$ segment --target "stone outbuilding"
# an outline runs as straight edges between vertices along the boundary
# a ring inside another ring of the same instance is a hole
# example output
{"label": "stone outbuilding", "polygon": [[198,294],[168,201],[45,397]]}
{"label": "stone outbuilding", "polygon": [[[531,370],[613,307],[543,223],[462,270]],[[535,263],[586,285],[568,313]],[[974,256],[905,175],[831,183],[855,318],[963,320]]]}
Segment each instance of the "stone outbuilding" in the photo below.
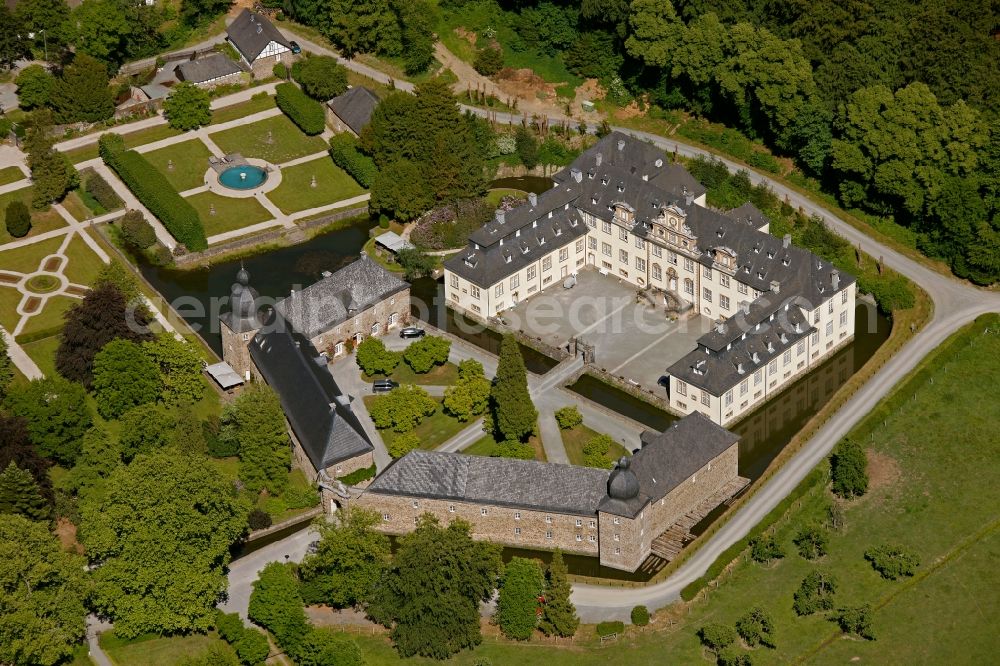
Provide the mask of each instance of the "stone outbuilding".
{"label": "stone outbuilding", "polygon": [[202,87],[210,88],[215,86],[240,82],[243,77],[244,69],[230,58],[220,53],[215,53],[199,58],[186,61],[176,66],[174,70],[179,81],[187,81]]}
{"label": "stone outbuilding", "polygon": [[359,136],[361,132],[369,122],[374,111],[381,99],[371,90],[363,86],[355,86],[327,102],[328,119],[337,132],[347,131],[355,136]]}

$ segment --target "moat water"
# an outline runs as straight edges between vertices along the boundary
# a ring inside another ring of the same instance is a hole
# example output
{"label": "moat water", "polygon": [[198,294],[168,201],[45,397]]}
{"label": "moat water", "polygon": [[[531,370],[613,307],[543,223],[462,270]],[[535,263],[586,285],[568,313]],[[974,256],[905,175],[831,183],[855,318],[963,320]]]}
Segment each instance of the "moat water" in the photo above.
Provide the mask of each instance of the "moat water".
{"label": "moat water", "polygon": [[[320,279],[324,271],[334,272],[357,258],[369,236],[370,221],[362,220],[295,246],[274,249],[240,260],[223,261],[204,268],[185,270],[140,265],[144,277],[168,300],[217,353],[222,353],[217,318],[207,315],[214,309],[225,312],[227,295],[241,263],[251,274],[251,284],[263,297],[279,299]],[[850,377],[865,364],[890,335],[891,321],[866,304],[858,304],[856,338],[819,367],[730,429],[741,436],[739,462],[740,474],[756,481],[789,441]],[[427,277],[413,283],[414,315],[494,354],[498,352],[501,334],[482,327],[444,307],[443,285]],[[653,405],[585,374],[568,389],[655,430],[663,430],[677,418]],[[574,575],[629,581],[646,581],[663,566],[655,557],[634,574],[601,567],[596,558],[566,555],[567,566]],[[556,360],[522,345],[527,369],[542,375],[557,364]],[[516,556],[549,560],[551,553],[505,547],[503,555],[505,561]],[[505,179],[494,186],[540,189],[542,183],[525,183],[525,179]],[[707,517],[693,530],[697,534],[705,530],[724,510],[724,506]]]}

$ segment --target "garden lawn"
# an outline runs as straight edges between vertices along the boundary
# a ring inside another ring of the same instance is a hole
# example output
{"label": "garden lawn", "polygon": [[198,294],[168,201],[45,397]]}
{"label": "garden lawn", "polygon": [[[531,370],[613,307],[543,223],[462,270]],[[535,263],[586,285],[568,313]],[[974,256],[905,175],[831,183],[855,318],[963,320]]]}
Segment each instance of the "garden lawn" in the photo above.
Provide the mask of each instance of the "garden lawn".
{"label": "garden lawn", "polygon": [[[123,134],[122,134],[127,148],[133,148],[183,134],[183,132],[172,128],[166,124],[156,126]],[[97,137],[96,134],[92,143],[67,151],[62,152],[75,164],[99,157]],[[116,130],[111,131],[121,134],[123,132]]]}
{"label": "garden lawn", "polygon": [[315,493],[315,486],[308,481],[302,471],[296,467],[289,470],[287,491],[281,495],[262,497],[258,498],[257,506],[271,515],[273,525],[289,519],[313,509],[319,502],[319,496],[316,494],[316,503],[309,506],[294,508],[290,507],[285,495],[293,493],[299,495],[307,493]]}
{"label": "garden lawn", "polygon": [[[280,186],[266,195],[285,214],[330,204],[362,194],[366,191],[352,179],[349,175],[334,164],[331,158],[327,155],[314,160],[281,170],[282,180]],[[312,176],[316,177],[317,187],[311,187]]]}
{"label": "garden lawn", "polygon": [[[456,365],[450,362],[434,367],[427,373],[421,374],[415,373],[405,361],[401,361],[397,368],[388,376],[401,384],[430,385],[442,385],[449,386],[454,384],[458,378],[458,369]],[[367,382],[383,377],[383,375],[370,376],[362,374],[362,379]]]}
{"label": "garden lawn", "polygon": [[0,269],[24,273],[30,273],[36,271],[45,257],[57,252],[64,239],[60,236],[24,246],[0,251]]}
{"label": "garden lawn", "polygon": [[[280,164],[299,157],[321,152],[327,149],[327,142],[318,136],[309,137],[302,132],[285,115],[280,114],[257,122],[211,134],[211,140],[227,153],[240,153],[243,157],[263,159],[273,164]],[[268,141],[268,130],[273,134]]]}
{"label": "garden lawn", "polygon": [[[209,169],[208,158],[213,154],[198,137],[193,139],[143,154],[145,158],[159,170],[175,189],[179,192],[204,185],[205,172]],[[174,167],[172,171],[167,166],[172,161]]]}
{"label": "garden lawn", "polygon": [[[585,466],[583,449],[587,442],[601,434],[582,424],[567,430],[560,430],[564,446],[570,463],[574,465]],[[609,460],[616,461],[630,452],[616,442],[612,442],[608,454]]]}
{"label": "garden lawn", "polygon": [[[205,230],[206,237],[259,223],[273,218],[272,214],[266,209],[254,198],[235,198],[227,197],[211,192],[203,192],[186,198],[198,212]],[[210,214],[211,204],[215,206],[216,215]]]}
{"label": "garden lawn", "polygon": [[69,192],[62,202],[62,204],[72,217],[78,221],[85,221],[94,214],[84,201],[80,194],[81,190],[78,188]]}
{"label": "garden lawn", "polygon": [[47,299],[42,310],[34,314],[28,319],[19,335],[29,335],[44,331],[54,335],[63,325],[65,312],[73,305],[80,302],[79,299],[61,295],[55,295]]}
{"label": "garden lawn", "polygon": [[55,365],[55,356],[60,343],[60,339],[58,335],[54,335],[29,343],[25,343],[21,345],[24,350],[46,376],[54,376],[56,372]]}
{"label": "garden lawn", "polygon": [[[31,209],[31,202],[32,192],[30,186],[5,193],[0,195],[0,245],[16,240],[6,230],[6,207],[12,201],[19,199],[25,203],[31,211],[31,228],[24,239],[67,226],[65,220],[51,207],[43,211],[38,211]],[[0,267],[7,267],[0,263]]]}
{"label": "garden lawn", "polygon": [[0,326],[2,326],[12,335],[21,317],[15,310],[22,299],[22,295],[20,291],[13,287],[8,285],[0,285]]}
{"label": "garden lawn", "polygon": [[214,632],[207,635],[194,634],[187,636],[161,637],[154,635],[145,635],[130,641],[120,640],[110,632],[100,635],[100,644],[115,666],[174,666],[191,657],[198,656],[212,646],[221,646],[228,651],[230,647]]}
{"label": "garden lawn", "polygon": [[275,98],[262,91],[249,100],[235,104],[222,107],[212,111],[211,124],[218,124],[234,120],[276,107]]}
{"label": "garden lawn", "polygon": [[79,235],[75,234],[65,250],[68,261],[64,274],[71,282],[89,286],[95,281],[105,264]]}
{"label": "garden lawn", "polygon": [[14,166],[10,166],[2,169],[0,169],[0,185],[6,185],[26,178],[23,171],[18,167]]}
{"label": "garden lawn", "polygon": [[[445,413],[440,405],[441,399],[435,399],[440,404],[434,414],[425,418],[413,431],[420,439],[420,449],[431,450],[437,448],[465,428],[469,426],[471,422],[463,423]],[[398,434],[388,429],[378,431],[388,449]],[[364,396],[365,406],[370,408],[372,402],[379,396]]]}

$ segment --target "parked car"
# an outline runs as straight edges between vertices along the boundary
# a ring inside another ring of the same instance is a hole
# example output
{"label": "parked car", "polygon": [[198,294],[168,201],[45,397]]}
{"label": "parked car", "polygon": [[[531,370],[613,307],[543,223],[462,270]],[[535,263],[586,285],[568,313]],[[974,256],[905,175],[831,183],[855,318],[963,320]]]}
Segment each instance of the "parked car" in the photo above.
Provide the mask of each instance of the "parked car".
{"label": "parked car", "polygon": [[400,330],[400,338],[418,338],[426,336],[426,331],[422,329],[415,327],[406,327]]}
{"label": "parked car", "polygon": [[372,387],[372,391],[375,393],[382,393],[389,392],[398,387],[400,385],[392,379],[378,379],[373,382]]}
{"label": "parked car", "polygon": [[299,44],[295,41],[290,41],[289,44],[291,48],[292,53],[297,55],[301,53],[301,48]]}

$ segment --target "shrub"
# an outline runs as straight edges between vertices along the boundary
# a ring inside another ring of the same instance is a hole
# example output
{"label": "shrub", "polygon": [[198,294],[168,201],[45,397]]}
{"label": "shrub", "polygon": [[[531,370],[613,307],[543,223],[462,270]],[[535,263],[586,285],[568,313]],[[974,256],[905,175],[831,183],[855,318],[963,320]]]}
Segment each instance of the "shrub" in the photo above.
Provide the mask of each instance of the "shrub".
{"label": "shrub", "polygon": [[234,438],[224,438],[219,436],[220,430],[220,425],[217,419],[202,422],[202,430],[206,443],[207,451],[209,455],[217,458],[230,457],[238,455],[238,441]]}
{"label": "shrub", "polygon": [[434,414],[438,407],[439,403],[421,388],[411,385],[404,385],[385,395],[380,396],[373,401],[369,409],[370,416],[378,429],[392,428],[396,433],[405,433],[413,429],[423,421],[424,417]]}
{"label": "shrub", "polygon": [[106,164],[113,169],[135,196],[160,220],[175,239],[194,252],[207,248],[207,242],[202,224],[197,212],[143,156],[132,150],[117,150],[124,144],[110,138],[118,135],[110,134],[101,137],[99,150]]}
{"label": "shrub", "polygon": [[872,566],[884,579],[895,580],[899,578],[913,576],[920,560],[914,555],[905,551],[902,547],[895,545],[883,545],[866,550],[864,554],[865,559],[871,562]]}
{"label": "shrub", "polygon": [[772,635],[774,623],[770,615],[760,607],[754,607],[738,619],[735,626],[738,633],[748,646],[753,647],[761,645],[771,648],[775,647]]}
{"label": "shrub", "polygon": [[261,632],[255,629],[249,628],[245,628],[241,637],[234,645],[241,663],[248,666],[254,666],[264,662],[270,651],[270,647],[267,637]]}
{"label": "shrub", "polygon": [[613,467],[615,461],[610,458],[609,453],[611,445],[615,442],[611,437],[605,434],[599,434],[584,444],[582,451],[584,455],[584,466],[605,469]]}
{"label": "shrub", "polygon": [[801,529],[793,540],[793,543],[797,546],[799,554],[806,559],[816,559],[825,555],[828,543],[828,537],[826,532],[814,526],[809,526]]}
{"label": "shrub", "polygon": [[325,130],[325,113],[321,103],[309,97],[293,83],[287,82],[276,85],[276,104],[306,135],[319,135]]}
{"label": "shrub", "polygon": [[496,74],[503,68],[503,55],[500,46],[494,42],[476,52],[473,65],[476,71],[482,75],[488,77]]}
{"label": "shrub", "polygon": [[446,363],[450,352],[451,340],[438,336],[426,336],[409,345],[403,354],[403,358],[415,373],[422,374],[429,372],[433,367]]}
{"label": "shrub", "polygon": [[258,508],[251,511],[248,517],[248,525],[251,530],[259,530],[269,528],[272,524],[272,518],[270,514],[261,509]]}
{"label": "shrub", "polygon": [[620,621],[607,621],[599,623],[596,627],[596,632],[598,636],[605,636],[613,634],[620,634],[624,632],[624,623]]}
{"label": "shrub", "polygon": [[356,361],[361,370],[367,375],[388,375],[397,367],[401,358],[400,354],[386,349],[382,340],[376,337],[367,337],[356,348]]}
{"label": "shrub", "polygon": [[555,417],[561,430],[567,430],[582,424],[582,416],[576,406],[566,406],[555,411]]}
{"label": "shrub", "polygon": [[768,563],[773,560],[783,558],[785,554],[781,545],[776,541],[772,535],[761,535],[750,541],[751,556],[754,561],[761,563]]}
{"label": "shrub", "polygon": [[857,607],[839,609],[832,619],[837,623],[843,632],[848,633],[853,633],[863,638],[870,640],[875,640],[872,625],[872,617],[871,608],[868,604]]}
{"label": "shrub", "polygon": [[527,460],[533,460],[535,457],[534,448],[529,444],[516,441],[505,441],[498,444],[491,457],[500,457]]}
{"label": "shrub", "polygon": [[742,652],[735,648],[725,648],[717,654],[717,666],[752,666],[752,659],[750,653]]}
{"label": "shrub", "polygon": [[645,626],[649,624],[650,618],[649,612],[647,607],[643,605],[638,605],[633,608],[630,615],[631,623],[637,626]]}
{"label": "shrub", "polygon": [[146,220],[141,212],[136,210],[130,210],[122,218],[120,224],[123,238],[127,244],[140,250],[145,249],[153,245],[156,241],[155,231],[150,223]]}
{"label": "shrub", "polygon": [[320,500],[318,492],[314,487],[289,487],[283,492],[281,496],[287,508],[291,510],[312,507],[318,504]]}
{"label": "shrub", "polygon": [[216,624],[216,628],[221,638],[231,644],[237,641],[241,637],[245,627],[240,616],[236,613],[224,613],[219,611],[217,615]]}
{"label": "shrub", "polygon": [[358,147],[359,143],[357,138],[345,132],[333,136],[330,141],[330,153],[334,163],[346,172],[361,186],[366,189],[370,188],[377,174],[377,168],[373,160],[359,151]]}
{"label": "shrub", "polygon": [[734,643],[736,639],[736,632],[731,626],[718,623],[713,623],[704,626],[697,632],[702,644],[717,653]]}
{"label": "shrub", "polygon": [[288,68],[284,64],[279,62],[273,66],[272,71],[273,76],[280,79],[287,80],[288,76]]}
{"label": "shrub", "polygon": [[376,467],[374,464],[367,468],[363,468],[337,478],[343,483],[348,486],[355,485],[364,481],[374,478],[376,471]]}
{"label": "shrub", "polygon": [[388,447],[388,452],[393,459],[401,458],[412,450],[419,448],[420,442],[419,438],[414,432],[409,432],[398,435]]}
{"label": "shrub", "polygon": [[20,238],[26,235],[30,231],[31,225],[31,215],[27,205],[22,200],[12,200],[7,206],[5,212],[5,222],[7,231],[13,238]]}
{"label": "shrub", "polygon": [[88,170],[84,178],[84,189],[89,194],[106,210],[113,210],[119,208],[122,204],[121,200],[113,189],[101,175],[92,170]]}
{"label": "shrub", "polygon": [[849,438],[840,442],[831,458],[831,476],[833,493],[843,498],[852,498],[864,495],[868,488],[867,459],[861,445],[855,441]]}

